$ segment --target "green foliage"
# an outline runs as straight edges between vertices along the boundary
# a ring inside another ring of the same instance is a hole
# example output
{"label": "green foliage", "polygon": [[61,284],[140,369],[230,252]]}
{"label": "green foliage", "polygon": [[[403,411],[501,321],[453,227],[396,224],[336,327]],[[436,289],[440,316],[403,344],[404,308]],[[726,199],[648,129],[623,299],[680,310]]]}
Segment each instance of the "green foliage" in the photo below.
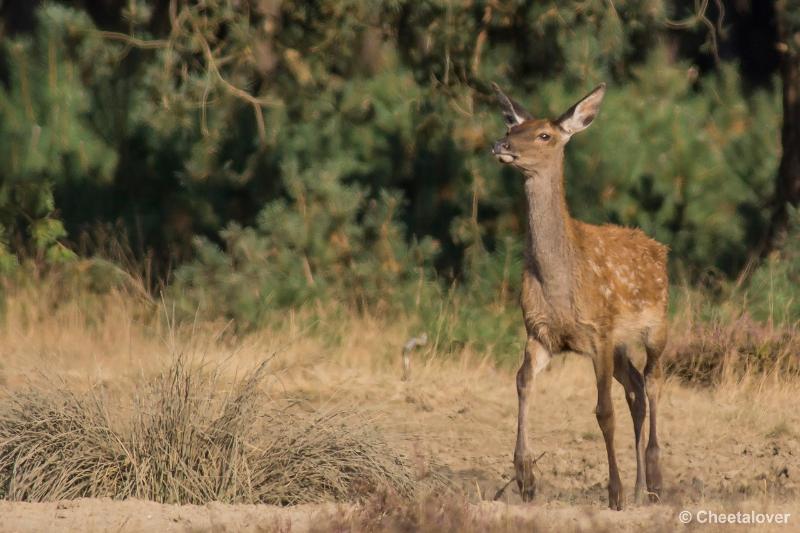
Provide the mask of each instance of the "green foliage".
{"label": "green foliage", "polygon": [[522,262],[519,244],[507,238],[493,253],[482,250],[473,250],[471,264],[465,285],[455,284],[446,289],[436,285],[429,286],[419,304],[411,309],[416,321],[416,330],[427,332],[431,340],[433,353],[457,352],[467,346],[491,356],[500,363],[510,363],[518,360],[524,337],[521,315],[518,304]]}
{"label": "green foliage", "polygon": [[[9,269],[26,253],[47,264],[68,259],[81,231],[97,223],[120,223],[143,253],[154,250],[158,275],[175,272],[171,293],[185,312],[233,318],[242,326],[260,324],[272,312],[329,297],[364,309],[415,312],[430,330],[438,320],[441,342],[454,345],[469,340],[510,352],[521,265],[525,206],[520,175],[491,158],[487,149],[504,131],[488,82],[494,79],[538,116],[557,116],[599,81],[610,82],[599,120],[567,147],[567,188],[572,214],[583,220],[639,226],[672,248],[672,269],[694,280],[710,271],[736,274],[763,228],[779,152],[780,101],[777,89],[745,93],[731,63],[701,75],[694,66],[667,51],[663,21],[671,1],[478,2],[361,0],[240,4],[231,0],[181,3],[173,14],[141,1],[125,2],[115,28],[125,33],[101,32],[83,10],[53,1],[40,7],[35,32],[5,40],[0,46],[7,83],[0,83],[0,197],[0,268]],[[480,320],[490,308],[497,320]]]}
{"label": "green foliage", "polygon": [[425,281],[435,247],[430,239],[406,245],[396,214],[401,204],[399,195],[383,191],[377,199],[368,199],[363,190],[356,185],[344,185],[333,172],[312,167],[301,171],[296,161],[286,172],[289,198],[269,203],[260,214],[254,227],[243,228],[233,223],[221,233],[225,244],[224,250],[206,239],[197,240],[197,258],[176,272],[173,290],[184,311],[194,313],[198,308],[205,313],[236,319],[238,325],[244,327],[261,324],[272,310],[304,304],[324,296],[359,306],[386,308],[401,294],[407,294],[412,287]]}
{"label": "green foliage", "polygon": [[[745,100],[736,76],[731,68],[723,68],[718,77],[705,77],[699,87],[693,85],[689,65],[666,65],[665,51],[658,50],[649,61],[635,70],[633,83],[608,91],[599,120],[567,148],[568,194],[577,217],[596,223],[607,221],[642,228],[650,235],[670,246],[672,256],[695,274],[708,270],[717,270],[734,275],[743,265],[749,247],[761,235],[768,212],[765,208],[779,160],[780,103],[777,96],[759,92]],[[570,99],[558,98],[564,89],[556,84],[546,92],[548,102],[556,102],[557,109],[569,106]]]}
{"label": "green foliage", "polygon": [[790,208],[790,229],[786,239],[786,243],[782,250],[773,254],[753,273],[747,285],[741,291],[747,302],[746,308],[753,314],[754,318],[777,324],[800,325],[800,210]]}
{"label": "green foliage", "polygon": [[73,255],[58,242],[67,234],[61,221],[54,217],[56,209],[53,191],[56,184],[71,180],[109,181],[116,163],[116,156],[103,138],[96,133],[85,117],[90,103],[86,88],[80,77],[81,70],[92,63],[92,57],[80,57],[62,46],[63,42],[92,26],[84,13],[53,4],[39,11],[39,29],[32,39],[24,37],[5,40],[1,48],[8,63],[8,88],[0,87],[0,160],[5,161],[0,171],[0,263],[10,267],[9,248],[12,240],[24,240],[27,250],[43,254],[52,263],[68,259]]}

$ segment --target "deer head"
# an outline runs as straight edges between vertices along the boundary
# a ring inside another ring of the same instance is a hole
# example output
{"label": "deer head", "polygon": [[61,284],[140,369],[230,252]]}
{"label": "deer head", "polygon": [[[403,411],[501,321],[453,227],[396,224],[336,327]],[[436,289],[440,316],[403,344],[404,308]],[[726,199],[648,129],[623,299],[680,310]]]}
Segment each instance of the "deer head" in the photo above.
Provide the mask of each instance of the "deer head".
{"label": "deer head", "polygon": [[565,145],[574,134],[588,127],[593,121],[597,114],[605,92],[605,84],[601,84],[556,119],[536,119],[518,103],[507,96],[494,82],[493,86],[501,105],[507,129],[506,135],[495,143],[492,152],[500,162],[512,165],[524,171],[534,172],[562,158]]}

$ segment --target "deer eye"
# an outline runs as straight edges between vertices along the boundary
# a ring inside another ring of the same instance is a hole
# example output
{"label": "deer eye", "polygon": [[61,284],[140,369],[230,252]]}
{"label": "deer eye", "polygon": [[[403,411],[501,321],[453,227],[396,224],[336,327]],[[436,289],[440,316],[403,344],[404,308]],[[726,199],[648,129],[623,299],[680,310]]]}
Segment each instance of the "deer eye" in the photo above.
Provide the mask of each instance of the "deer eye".
{"label": "deer eye", "polygon": [[541,133],[536,137],[539,139],[546,141],[550,140],[551,136],[549,134],[545,133]]}

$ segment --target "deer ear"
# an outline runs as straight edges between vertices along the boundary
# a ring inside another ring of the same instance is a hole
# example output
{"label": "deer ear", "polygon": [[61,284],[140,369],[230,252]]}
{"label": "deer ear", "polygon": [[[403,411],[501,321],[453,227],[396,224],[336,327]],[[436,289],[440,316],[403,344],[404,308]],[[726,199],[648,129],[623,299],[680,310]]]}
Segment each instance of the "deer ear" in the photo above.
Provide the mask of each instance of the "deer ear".
{"label": "deer ear", "polygon": [[533,118],[531,114],[526,110],[517,102],[507,96],[496,83],[492,82],[492,86],[495,91],[503,113],[505,123],[509,128],[522,123]]}
{"label": "deer ear", "polygon": [[600,105],[605,94],[606,84],[602,83],[558,118],[557,122],[561,129],[570,136],[585,129],[592,123],[599,111]]}

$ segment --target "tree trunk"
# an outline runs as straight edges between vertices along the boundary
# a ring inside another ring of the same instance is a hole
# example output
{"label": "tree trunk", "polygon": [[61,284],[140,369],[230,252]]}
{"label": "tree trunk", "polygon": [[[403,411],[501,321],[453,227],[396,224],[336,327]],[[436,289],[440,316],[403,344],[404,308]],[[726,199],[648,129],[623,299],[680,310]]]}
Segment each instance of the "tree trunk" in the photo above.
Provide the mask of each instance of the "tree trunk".
{"label": "tree trunk", "polygon": [[772,214],[760,255],[763,257],[782,246],[788,227],[788,205],[796,206],[800,205],[800,21],[798,15],[800,8],[800,0],[777,0],[776,5],[776,14],[782,59],[780,68],[783,87],[782,155],[776,180]]}

